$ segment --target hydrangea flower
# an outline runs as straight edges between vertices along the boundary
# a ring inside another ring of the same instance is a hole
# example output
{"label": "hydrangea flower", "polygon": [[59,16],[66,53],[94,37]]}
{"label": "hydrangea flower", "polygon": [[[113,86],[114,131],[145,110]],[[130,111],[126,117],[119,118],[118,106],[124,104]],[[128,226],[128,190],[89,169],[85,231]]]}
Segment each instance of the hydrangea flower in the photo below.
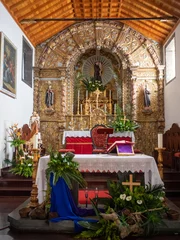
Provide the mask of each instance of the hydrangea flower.
{"label": "hydrangea flower", "polygon": [[137,204],[141,205],[142,204],[142,200],[137,200]]}
{"label": "hydrangea flower", "polygon": [[126,194],[120,194],[120,199],[125,200],[126,198]]}
{"label": "hydrangea flower", "polygon": [[132,196],[127,196],[126,199],[126,201],[131,201],[132,200]]}

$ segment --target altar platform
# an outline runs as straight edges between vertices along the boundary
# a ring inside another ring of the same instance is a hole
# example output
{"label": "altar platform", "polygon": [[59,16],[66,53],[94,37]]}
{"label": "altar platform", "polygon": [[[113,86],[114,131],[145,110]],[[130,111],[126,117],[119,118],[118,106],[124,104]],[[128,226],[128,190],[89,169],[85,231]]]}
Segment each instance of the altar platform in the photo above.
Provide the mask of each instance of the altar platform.
{"label": "altar platform", "polygon": [[[50,222],[46,220],[41,220],[25,218],[21,218],[19,214],[19,210],[27,206],[30,200],[29,198],[27,201],[26,201],[8,215],[8,221],[10,225],[11,230],[17,230],[15,231],[26,233],[24,232],[31,233],[40,233],[44,234],[49,233],[74,233],[74,222],[70,220],[65,220],[60,222],[54,223]],[[157,231],[158,235],[171,235],[171,236],[180,234],[180,219],[176,220],[170,220],[165,217],[163,220],[161,225],[157,227]],[[166,200],[166,201],[171,209],[173,209],[180,213],[180,209],[177,206],[167,199]],[[170,236],[169,239],[171,238]]]}

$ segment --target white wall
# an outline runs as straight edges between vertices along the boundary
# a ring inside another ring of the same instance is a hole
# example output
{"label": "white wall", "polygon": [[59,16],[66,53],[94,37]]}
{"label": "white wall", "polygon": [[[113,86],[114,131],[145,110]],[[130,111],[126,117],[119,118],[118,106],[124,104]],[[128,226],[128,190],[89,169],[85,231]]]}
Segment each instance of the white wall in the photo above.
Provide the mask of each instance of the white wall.
{"label": "white wall", "polygon": [[[164,95],[165,115],[165,131],[169,129],[172,125],[173,123],[177,123],[180,127],[180,43],[180,23],[172,34],[176,33],[175,34],[175,38],[176,58],[176,78],[172,81],[167,84],[167,86],[165,82]],[[168,40],[165,42],[168,42],[169,38]],[[172,35],[169,37],[170,38]]]}
{"label": "white wall", "polygon": [[[21,75],[22,53],[22,40],[23,36],[28,40],[24,34],[16,23],[7,11],[0,1],[0,32],[3,32],[6,36],[14,45],[17,49],[17,82],[16,97],[15,99],[4,94],[0,92],[0,170],[4,165],[4,159],[5,135],[7,135],[6,127],[8,127],[12,124],[17,123],[20,128],[24,123],[29,123],[29,119],[32,114],[33,108],[33,88],[30,87],[21,80]],[[12,150],[8,145],[8,149],[12,155]],[[34,49],[31,43],[29,42],[33,49],[33,57],[34,55]],[[0,81],[2,80],[0,77]]]}

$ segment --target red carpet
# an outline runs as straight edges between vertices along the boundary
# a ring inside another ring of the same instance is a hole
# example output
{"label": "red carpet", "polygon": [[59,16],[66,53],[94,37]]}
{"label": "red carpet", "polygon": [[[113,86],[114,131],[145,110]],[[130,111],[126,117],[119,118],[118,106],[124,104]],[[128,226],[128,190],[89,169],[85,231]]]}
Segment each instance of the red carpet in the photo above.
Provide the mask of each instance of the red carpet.
{"label": "red carpet", "polygon": [[[79,203],[82,204],[86,204],[85,191],[86,190],[79,190],[79,197],[78,195],[79,199]],[[106,191],[107,190],[103,191],[105,190],[99,190],[98,193],[98,197],[104,197],[102,198],[106,197],[104,198],[110,198],[110,196],[108,194],[108,190]],[[95,190],[89,190],[88,193],[88,199],[87,197],[88,201],[88,205],[90,203],[90,199],[96,198],[95,197]]]}

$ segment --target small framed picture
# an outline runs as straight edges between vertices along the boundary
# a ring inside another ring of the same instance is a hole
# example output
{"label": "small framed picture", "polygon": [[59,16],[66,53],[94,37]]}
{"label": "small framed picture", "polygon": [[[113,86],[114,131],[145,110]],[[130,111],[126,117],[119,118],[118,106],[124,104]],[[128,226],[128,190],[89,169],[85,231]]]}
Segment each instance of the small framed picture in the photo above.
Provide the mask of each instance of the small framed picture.
{"label": "small framed picture", "polygon": [[14,98],[16,97],[16,93],[17,77],[17,50],[16,48],[10,40],[1,32],[0,35],[0,91]]}
{"label": "small framed picture", "polygon": [[115,153],[119,156],[134,155],[134,151],[133,146],[134,143],[129,141],[123,140],[119,141],[115,141],[107,150],[108,153]]}

